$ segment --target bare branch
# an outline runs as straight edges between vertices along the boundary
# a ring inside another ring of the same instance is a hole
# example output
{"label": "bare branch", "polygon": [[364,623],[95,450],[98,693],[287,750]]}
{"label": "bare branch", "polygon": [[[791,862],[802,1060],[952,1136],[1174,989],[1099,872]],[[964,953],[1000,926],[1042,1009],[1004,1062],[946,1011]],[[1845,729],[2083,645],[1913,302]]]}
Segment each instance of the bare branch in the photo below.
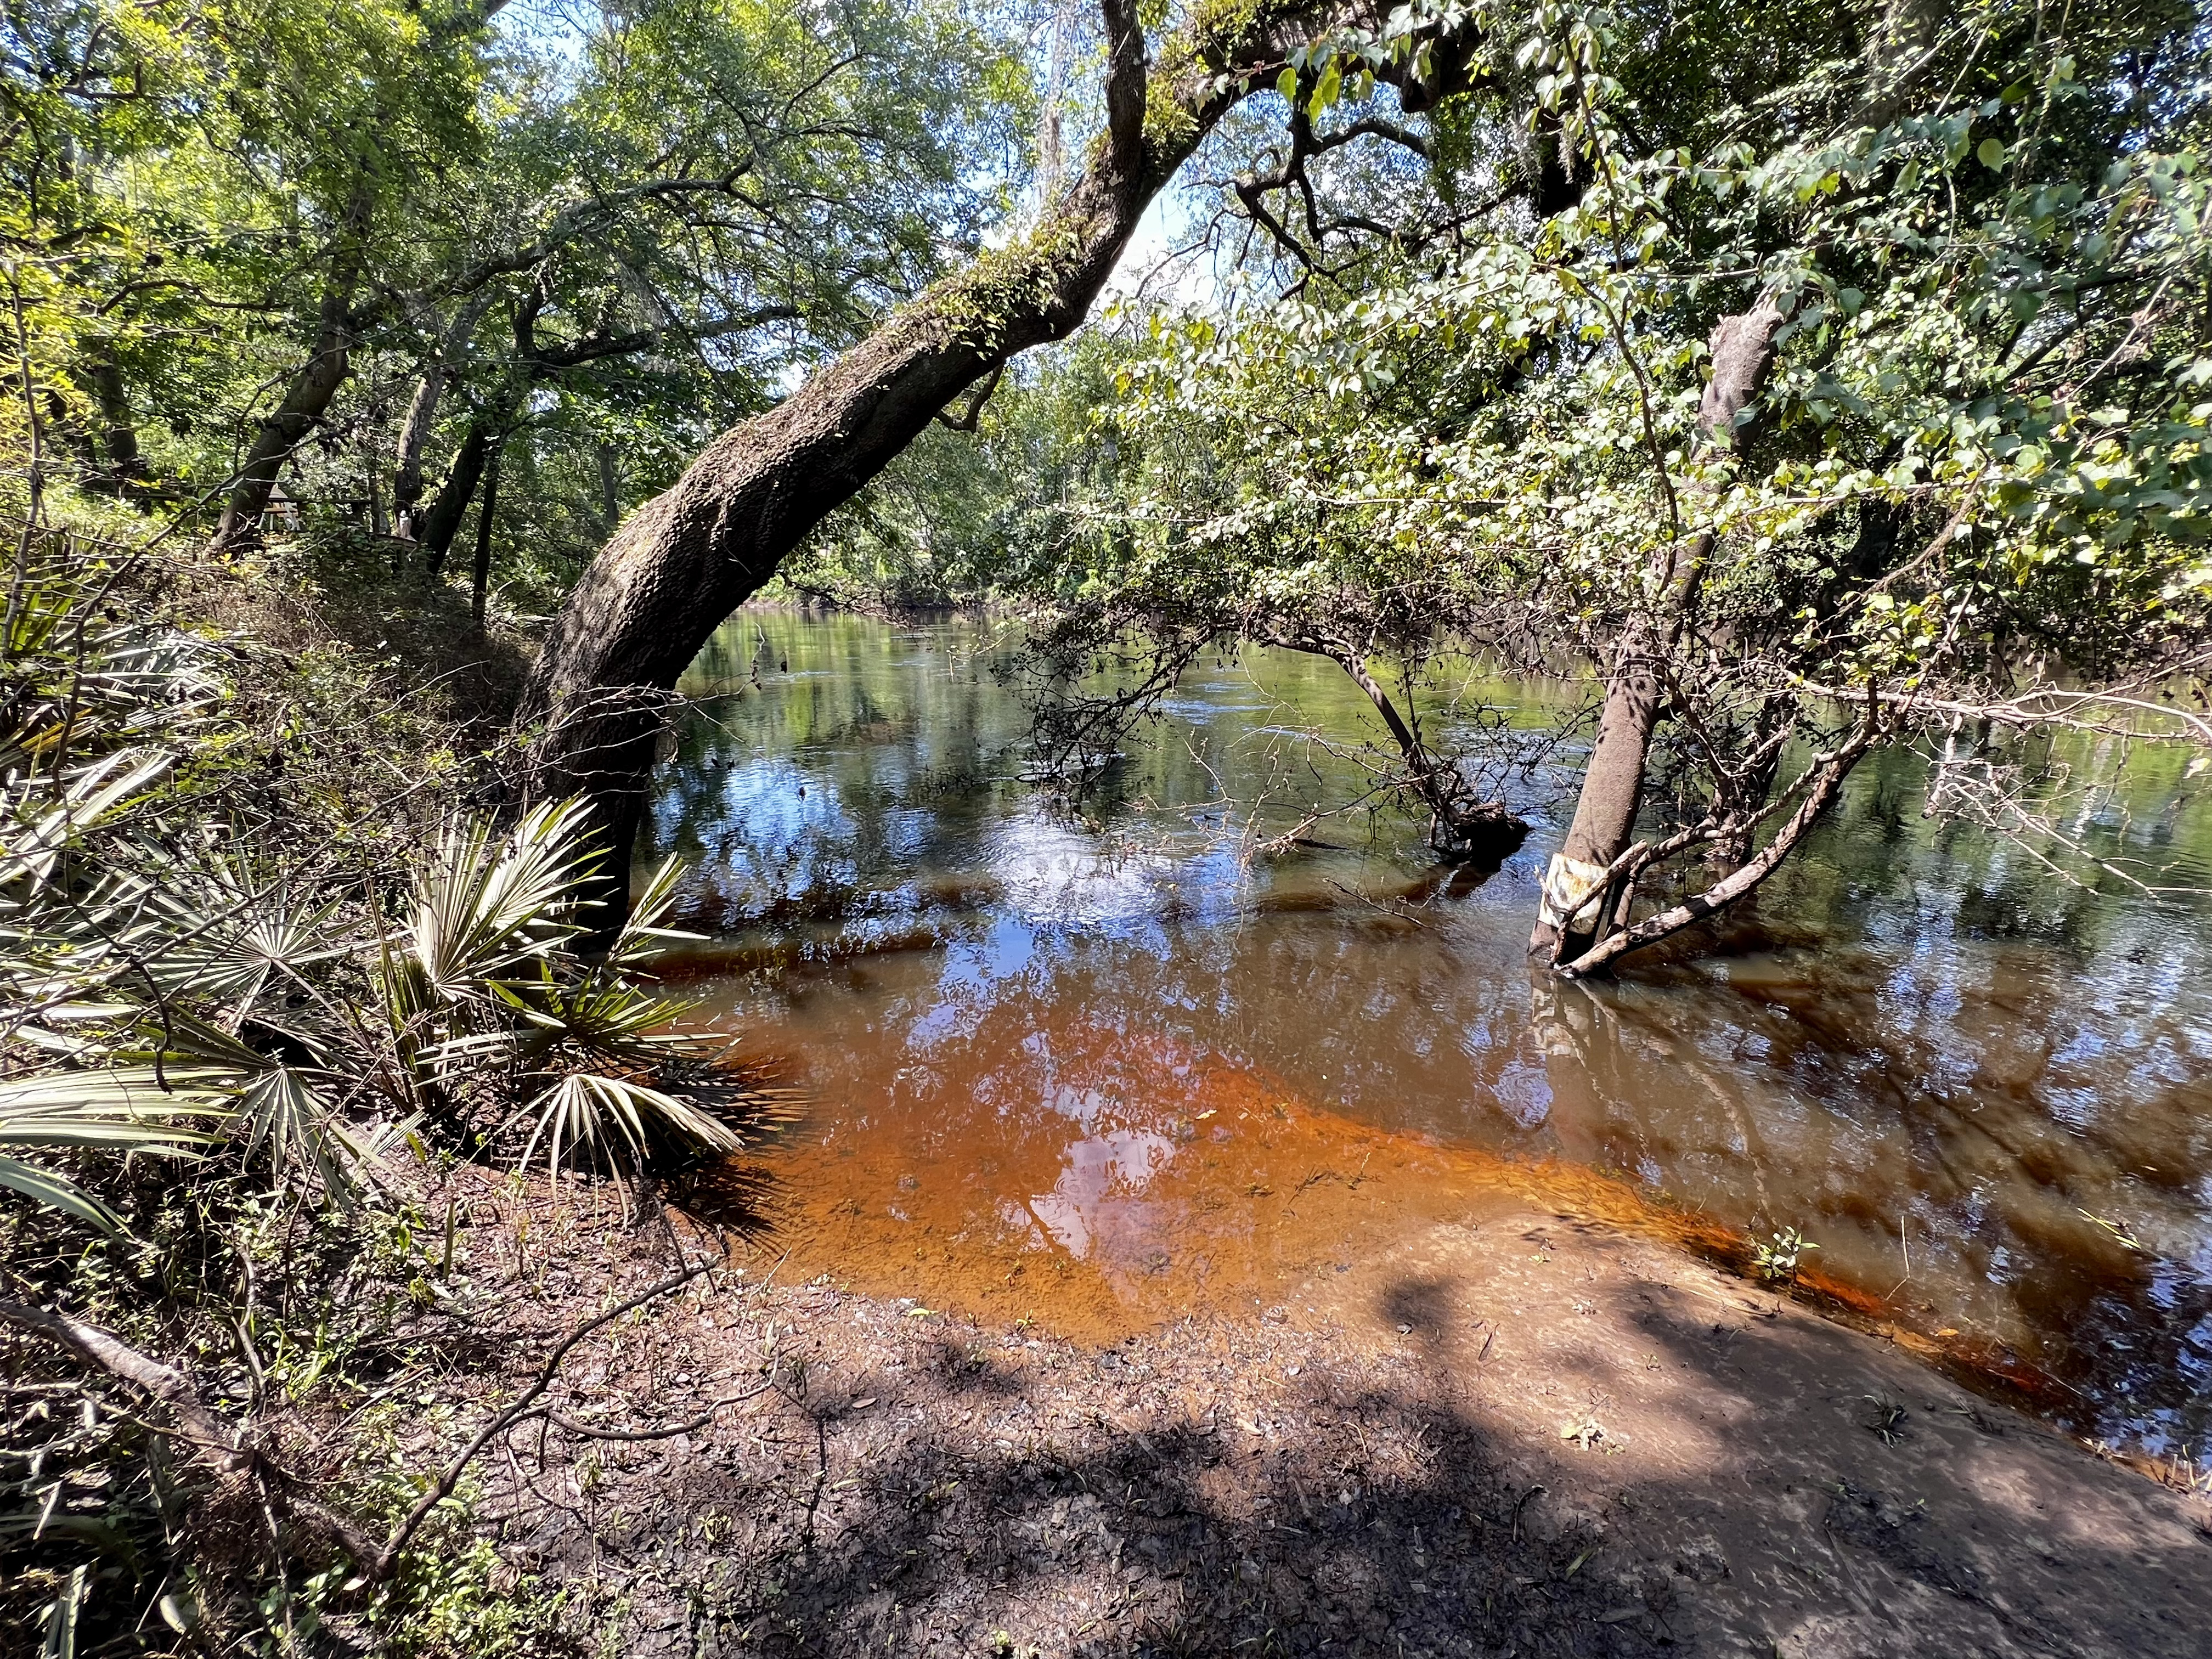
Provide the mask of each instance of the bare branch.
{"label": "bare branch", "polygon": [[397,1525],[381,1549],[365,1558],[356,1557],[367,1578],[374,1583],[387,1578],[407,1547],[435,1509],[449,1497],[471,1461],[501,1433],[531,1413],[531,1408],[551,1384],[566,1357],[586,1337],[617,1319],[708,1273],[714,1264],[710,1260],[684,1269],[577,1327],[549,1355],[529,1387],[510,1405],[490,1419]]}
{"label": "bare branch", "polygon": [[328,1537],[358,1564],[377,1559],[376,1546],[352,1522],[303,1494],[301,1481],[209,1410],[182,1372],[133,1348],[106,1331],[57,1312],[51,1313],[12,1301],[0,1300],[0,1320],[47,1338],[86,1363],[144,1391],[165,1407],[178,1426],[163,1431],[190,1444],[201,1461],[216,1474],[252,1473],[260,1475],[272,1501]]}
{"label": "bare branch", "polygon": [[1869,747],[1881,726],[1879,703],[1869,703],[1867,713],[1839,749],[1813,762],[1799,781],[1809,781],[1803,801],[1763,850],[1714,886],[1632,927],[1611,934],[1556,971],[1564,978],[1581,979],[1621,956],[1664,939],[1727,907],[1759,885],[1799,843],[1835,797],[1850,771]]}

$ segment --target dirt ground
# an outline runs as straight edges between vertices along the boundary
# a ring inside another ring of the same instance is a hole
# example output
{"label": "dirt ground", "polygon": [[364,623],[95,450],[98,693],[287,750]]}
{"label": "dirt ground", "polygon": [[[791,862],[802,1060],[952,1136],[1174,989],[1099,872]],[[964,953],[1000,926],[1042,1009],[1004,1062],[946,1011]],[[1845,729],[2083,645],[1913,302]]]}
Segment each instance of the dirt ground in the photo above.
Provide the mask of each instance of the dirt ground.
{"label": "dirt ground", "polygon": [[[1069,1342],[1033,1324],[986,1328],[823,1278],[786,1283],[775,1245],[738,1245],[726,1267],[616,1324],[569,1358],[554,1395],[558,1414],[519,1425],[480,1467],[475,1502],[506,1557],[568,1588],[568,1620],[590,1650],[625,1654],[1405,1655],[2117,1656],[2195,1659],[2207,1651],[2212,1505],[2094,1456],[2014,1411],[1970,1395],[1899,1350],[1609,1223],[1528,1204],[1317,1273],[1249,1317],[1200,1314],[1109,1344]],[[603,1231],[544,1229],[523,1257],[545,1340],[515,1340],[457,1367],[440,1386],[460,1401],[527,1376],[555,1336],[606,1290]],[[635,1289],[714,1241],[683,1222],[631,1237],[622,1282]],[[466,1244],[482,1257],[512,1238],[488,1196]]]}

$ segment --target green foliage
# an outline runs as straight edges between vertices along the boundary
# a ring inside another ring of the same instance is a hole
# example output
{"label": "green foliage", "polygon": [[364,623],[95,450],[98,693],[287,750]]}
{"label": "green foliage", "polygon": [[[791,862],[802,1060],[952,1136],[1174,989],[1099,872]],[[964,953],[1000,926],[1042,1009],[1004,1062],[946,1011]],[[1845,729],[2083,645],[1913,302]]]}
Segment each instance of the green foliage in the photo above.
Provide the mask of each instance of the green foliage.
{"label": "green foliage", "polygon": [[[300,1413],[374,1403],[383,1377],[439,1358],[491,1316],[453,1227],[422,1212],[424,1174],[471,1157],[628,1174],[652,1155],[728,1152],[768,1103],[648,981],[648,963],[671,937],[664,874],[608,951],[581,953],[595,860],[578,809],[556,803],[501,825],[456,799],[458,784],[506,790],[501,750],[457,763],[462,733],[386,691],[335,641],[299,660],[240,635],[179,626],[212,595],[146,552],[70,529],[26,529],[13,650],[0,671],[0,1240],[13,1299],[57,1304],[185,1369],[213,1408],[342,1474],[337,1501],[372,1520],[409,1504],[420,1486],[396,1462],[362,1483],[359,1446],[303,1432]],[[267,1651],[310,1651],[337,1632],[410,1654],[533,1651],[546,1643],[554,1601],[498,1559],[456,1500],[391,1582],[367,1594],[312,1540],[270,1540],[249,1486],[228,1489],[143,1425],[143,1400],[33,1343],[16,1380],[34,1379],[0,1454],[0,1645],[74,1617],[81,1646],[127,1640],[160,1651],[212,1630]]]}
{"label": "green foliage", "polygon": [[979,412],[974,434],[933,426],[898,458],[878,483],[832,517],[785,567],[781,578],[790,588],[864,608],[921,607],[1034,599],[1071,572],[1061,544],[1095,502],[1117,489],[1122,455],[1118,434],[1096,418],[1113,398],[1115,377],[1133,353],[1112,334],[1091,331],[1060,349],[1011,366]]}
{"label": "green foliage", "polygon": [[1796,1281],[1804,1254],[1820,1248],[1793,1227],[1773,1232],[1770,1242],[1753,1242],[1751,1264],[1759,1276],[1770,1283],[1789,1285]]}
{"label": "green foliage", "polygon": [[[1247,123],[1253,160],[1230,191],[1246,225],[1229,283],[1203,304],[1128,308],[1108,397],[1080,397],[1082,367],[1054,369],[981,444],[1007,481],[995,512],[957,489],[982,590],[1033,607],[1061,677],[1137,640],[1162,673],[1223,640],[1324,641],[1413,665],[1451,640],[1534,672],[1597,659],[1644,623],[1669,644],[1667,795],[1692,825],[1731,793],[1767,789],[1759,762],[1795,726],[1822,746],[1838,696],[1876,699],[1894,732],[1955,726],[1960,709],[1990,706],[2016,724],[2059,714],[2110,720],[2057,690],[2102,689],[2151,704],[2141,727],[2188,732],[2166,683],[2207,665],[2212,349],[2201,300],[2212,265],[2203,151],[2204,39],[2188,8],[2148,3],[2052,24],[2033,7],[1997,4],[1953,16],[1783,3],[1753,8],[1483,5],[1421,81],[1441,96],[1410,125],[1376,77],[1402,62],[1420,18],[1409,9],[1373,33],[1315,43],[1283,72],[1293,143]],[[1773,360],[1732,430],[1701,424],[1715,325],[1765,302],[1781,309]],[[1024,459],[1082,448],[1109,462],[1078,472]],[[1426,185],[1378,191],[1375,180],[1416,157]]]}
{"label": "green foliage", "polygon": [[[572,1647],[556,1633],[565,1594],[519,1576],[473,1525],[476,1497],[465,1486],[439,1510],[393,1578],[363,1600],[350,1581],[350,1565],[337,1565],[309,1575],[295,1589],[280,1589],[264,1616],[271,1628],[290,1627],[292,1645],[312,1650],[318,1635],[332,1627],[350,1639],[373,1641],[383,1651],[429,1659],[505,1659],[505,1656],[562,1653]],[[419,1494],[416,1480],[389,1453],[400,1411],[386,1405],[367,1413],[358,1431],[366,1453],[386,1452],[386,1465],[349,1494],[357,1512],[380,1528],[403,1516]]]}
{"label": "green foliage", "polygon": [[[951,0],[844,7],[817,15],[746,0],[541,15],[461,1],[141,6],[62,0],[10,12],[0,84],[13,119],[0,165],[0,228],[23,386],[0,404],[0,441],[60,477],[204,525],[224,500],[242,454],[335,341],[340,383],[283,453],[286,513],[386,534],[412,493],[421,508],[444,495],[447,545],[478,488],[487,443],[505,453],[493,560],[525,605],[547,603],[631,507],[659,489],[716,429],[769,403],[786,382],[975,249],[1018,182],[1030,95],[1026,69],[993,14]],[[400,544],[373,556],[437,573],[447,550]]]}
{"label": "green foliage", "polygon": [[[414,1460],[426,1421],[447,1446],[470,1423],[448,1403],[426,1408],[419,1376],[444,1370],[496,1312],[500,1298],[410,1204],[395,1200],[352,1212],[316,1211],[273,1199],[210,1158],[191,1184],[137,1185],[133,1238],[86,1237],[75,1224],[17,1207],[0,1215],[0,1240],[15,1278],[9,1296],[55,1302],[183,1368],[224,1415],[246,1418],[288,1459],[307,1455],[331,1474],[326,1498],[380,1534],[421,1492]],[[219,1638],[241,1652],[313,1652],[337,1646],[408,1654],[468,1656],[565,1650],[553,1633],[560,1598],[501,1559],[479,1532],[467,1483],[434,1515],[391,1580],[368,1590],[313,1541],[284,1567],[250,1491],[234,1495],[148,1428],[143,1397],[29,1346],[16,1354],[9,1436],[0,1449],[0,1639],[36,1652],[46,1609],[77,1583],[79,1651],[200,1652]],[[327,1412],[351,1418],[334,1462],[301,1427]]]}
{"label": "green foliage", "polygon": [[[182,1157],[216,1137],[188,1120],[220,1118],[229,1109],[224,1095],[196,1088],[191,1077],[156,1076],[150,1067],[133,1072],[114,1068],[93,1074],[49,1074],[0,1084],[0,1146],[22,1149],[88,1149]],[[0,1156],[0,1185],[114,1235],[125,1231],[124,1223],[107,1205],[52,1170],[10,1156]]]}
{"label": "green foliage", "polygon": [[[131,562],[94,557],[66,534],[46,534],[17,588],[22,613],[46,620],[14,630],[0,811],[10,826],[0,866],[9,960],[0,974],[17,1075],[0,1083],[0,1143],[43,1152],[210,1152],[262,1173],[276,1189],[350,1205],[389,1146],[424,1122],[472,1145],[495,1144],[516,1119],[523,1159],[543,1149],[550,1164],[617,1149],[635,1162],[660,1141],[707,1153],[731,1152],[756,1097],[718,1066],[719,1045],[677,1029],[689,1006],[656,994],[638,979],[665,939],[671,872],[655,878],[610,951],[593,960],[578,953],[598,861],[580,807],[548,803],[502,831],[481,815],[432,805],[391,818],[420,787],[401,771],[380,823],[323,795],[308,752],[292,745],[289,775],[239,765],[239,660],[212,640],[167,649],[170,629],[149,618],[108,625],[100,617]],[[0,1182],[112,1231],[122,1224],[110,1206],[33,1157],[0,1161]],[[323,844],[298,845],[299,831],[320,822]],[[373,845],[390,865],[358,862]]]}

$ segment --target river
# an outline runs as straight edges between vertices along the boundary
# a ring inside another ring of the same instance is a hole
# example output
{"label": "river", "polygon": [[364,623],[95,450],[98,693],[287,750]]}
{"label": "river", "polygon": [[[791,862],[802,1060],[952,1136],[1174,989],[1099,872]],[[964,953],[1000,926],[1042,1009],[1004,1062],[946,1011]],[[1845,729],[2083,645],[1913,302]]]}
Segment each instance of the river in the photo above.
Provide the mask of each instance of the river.
{"label": "river", "polygon": [[[1615,983],[1557,985],[1524,960],[1536,878],[1564,827],[1578,752],[1565,750],[1515,787],[1536,832],[1488,879],[1437,867],[1415,823],[1385,807],[1320,821],[1279,853],[1255,851],[1248,821],[1274,836],[1368,787],[1358,749],[1378,732],[1362,698],[1330,664],[1273,652],[1207,659],[1079,802],[1055,801],[1026,777],[1024,707],[991,671],[1012,635],[974,621],[912,625],[763,610],[742,612],[708,645],[682,689],[699,698],[657,775],[640,857],[681,859],[684,924],[708,937],[672,964],[713,1017],[810,1097],[803,1120],[758,1155],[797,1270],[836,1272],[926,1305],[1036,1322],[1103,1341],[1192,1310],[1264,1307],[1352,1254],[1533,1185],[1662,1226],[1804,1236],[1808,1275],[1963,1364],[2024,1380],[2045,1411],[2080,1436],[2212,1466],[2212,991],[2204,980],[2212,903],[2191,891],[2144,892],[2043,845],[1923,815],[1927,768],[1901,753],[1876,762],[1714,951],[1632,963]],[[2175,889],[2212,888],[2212,801],[2178,750],[2082,743],[2063,749],[2063,833]],[[1471,736],[1483,700],[1533,733],[1566,706],[1572,687],[1437,684],[1422,699],[1437,729]]]}

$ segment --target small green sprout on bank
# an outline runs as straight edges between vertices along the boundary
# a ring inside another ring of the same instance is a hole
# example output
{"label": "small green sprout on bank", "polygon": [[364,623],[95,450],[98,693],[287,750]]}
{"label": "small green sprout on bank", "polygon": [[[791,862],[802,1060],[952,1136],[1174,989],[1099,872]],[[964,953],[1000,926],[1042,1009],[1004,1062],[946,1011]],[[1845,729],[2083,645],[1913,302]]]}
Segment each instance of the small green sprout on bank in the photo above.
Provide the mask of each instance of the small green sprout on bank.
{"label": "small green sprout on bank", "polygon": [[1771,1285],[1785,1285],[1796,1282],[1803,1254],[1821,1248],[1804,1236],[1798,1229],[1793,1227],[1776,1231],[1769,1243],[1753,1243],[1753,1265],[1761,1279]]}

